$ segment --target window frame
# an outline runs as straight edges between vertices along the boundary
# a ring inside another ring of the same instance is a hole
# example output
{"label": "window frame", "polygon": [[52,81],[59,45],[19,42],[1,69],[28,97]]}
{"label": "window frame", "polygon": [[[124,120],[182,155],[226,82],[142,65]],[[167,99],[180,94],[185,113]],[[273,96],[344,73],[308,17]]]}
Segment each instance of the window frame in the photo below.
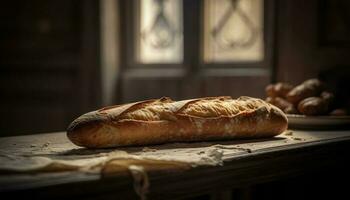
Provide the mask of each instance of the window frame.
{"label": "window frame", "polygon": [[[199,49],[200,53],[199,65],[203,68],[220,68],[224,69],[231,68],[256,68],[267,67],[272,65],[273,45],[274,41],[273,40],[274,33],[273,29],[274,25],[274,10],[275,12],[274,4],[274,0],[264,0],[263,13],[263,29],[264,36],[263,34],[264,50],[264,56],[263,60],[259,61],[242,61],[220,62],[212,62],[208,63],[204,62],[204,27],[203,22],[199,33],[201,42],[199,43],[200,45]],[[200,1],[201,3],[201,10],[200,17],[202,21],[204,18],[204,1]]]}
{"label": "window frame", "polygon": [[154,74],[154,76],[160,75],[165,71],[172,70],[176,71],[175,76],[180,76],[192,72],[198,72],[202,74],[218,76],[220,74],[225,74],[228,76],[250,75],[249,74],[266,76],[267,75],[272,76],[274,73],[274,63],[275,43],[274,39],[275,31],[275,0],[264,0],[264,18],[263,22],[264,32],[264,57],[262,61],[213,62],[209,63],[204,62],[204,25],[203,21],[204,17],[204,0],[183,0],[183,58],[183,63],[138,63],[135,50],[137,42],[136,39],[137,29],[136,31],[137,20],[139,16],[139,0],[131,0],[129,1],[120,1],[120,28],[121,32],[120,37],[120,55],[121,71],[131,72],[140,70],[144,72],[145,76]]}
{"label": "window frame", "polygon": [[[138,33],[136,26],[138,25],[137,19],[138,21],[140,10],[140,3],[139,5],[140,0],[133,0],[129,1],[123,1],[119,2],[123,5],[120,6],[121,10],[120,10],[122,15],[121,22],[120,27],[121,25],[121,30],[125,29],[121,37],[121,49],[127,50],[121,53],[121,58],[124,59],[123,66],[126,66],[127,68],[134,69],[145,68],[143,69],[165,68],[182,68],[188,65],[189,58],[186,51],[185,44],[185,36],[184,38],[184,49],[183,62],[179,63],[140,63],[137,61],[137,57],[135,49],[136,49],[137,42],[136,38]],[[185,27],[185,21],[183,17],[183,27]]]}

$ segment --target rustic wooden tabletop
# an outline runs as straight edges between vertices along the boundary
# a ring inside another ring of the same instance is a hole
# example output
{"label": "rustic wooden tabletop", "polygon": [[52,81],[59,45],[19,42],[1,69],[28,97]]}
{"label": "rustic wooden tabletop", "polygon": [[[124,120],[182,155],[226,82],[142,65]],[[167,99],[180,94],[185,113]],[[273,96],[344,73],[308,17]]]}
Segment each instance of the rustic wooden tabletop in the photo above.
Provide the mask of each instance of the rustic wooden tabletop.
{"label": "rustic wooden tabletop", "polygon": [[[341,164],[348,161],[347,148],[350,144],[350,131],[302,131],[290,130],[277,137],[269,139],[253,140],[221,141],[215,141],[195,143],[183,143],[156,145],[147,147],[136,147],[94,150],[90,150],[78,147],[70,143],[63,132],[0,138],[0,191],[5,195],[25,197],[46,198],[75,198],[80,197],[86,199],[98,197],[107,199],[116,197],[131,198],[146,195],[153,198],[162,198],[171,199],[204,193],[221,189],[264,182],[309,172],[324,167]],[[107,165],[105,159],[117,151],[126,153],[123,157],[113,161],[115,165]],[[88,164],[76,164],[75,160],[89,159]],[[40,158],[38,162],[33,164],[32,158]],[[90,165],[89,170],[83,165]],[[142,167],[141,171],[136,167]]]}

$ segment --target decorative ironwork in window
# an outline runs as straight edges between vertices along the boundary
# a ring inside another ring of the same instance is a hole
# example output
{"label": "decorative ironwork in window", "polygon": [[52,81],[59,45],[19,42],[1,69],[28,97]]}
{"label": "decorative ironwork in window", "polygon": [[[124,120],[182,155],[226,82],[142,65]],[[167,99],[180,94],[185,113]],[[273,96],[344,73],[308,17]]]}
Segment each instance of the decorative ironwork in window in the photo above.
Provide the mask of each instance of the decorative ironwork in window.
{"label": "decorative ironwork in window", "polygon": [[204,61],[208,63],[217,62],[239,62],[243,61],[254,62],[264,60],[263,20],[263,11],[264,5],[262,0],[205,0],[204,25]]}
{"label": "decorative ironwork in window", "polygon": [[139,23],[136,23],[138,27],[136,28],[137,32],[136,39],[136,53],[138,62],[143,64],[158,63],[181,63],[183,60],[183,22],[182,17],[183,13],[182,2],[181,0],[139,0]]}

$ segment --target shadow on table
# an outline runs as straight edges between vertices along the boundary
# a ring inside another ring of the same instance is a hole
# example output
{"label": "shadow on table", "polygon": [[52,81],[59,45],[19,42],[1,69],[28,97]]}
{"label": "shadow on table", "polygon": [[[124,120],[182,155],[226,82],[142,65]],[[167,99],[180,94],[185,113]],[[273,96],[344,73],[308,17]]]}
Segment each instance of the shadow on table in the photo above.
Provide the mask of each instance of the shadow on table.
{"label": "shadow on table", "polygon": [[245,144],[272,141],[277,141],[287,139],[283,137],[273,137],[275,138],[252,139],[229,140],[216,140],[201,142],[181,142],[169,143],[154,145],[135,146],[131,147],[117,147],[113,148],[95,149],[88,149],[86,148],[72,149],[64,152],[60,155],[68,155],[66,156],[75,155],[84,155],[109,153],[117,150],[120,151],[124,151],[128,153],[140,152],[144,151],[155,150],[178,149],[195,148],[199,148],[208,147],[216,145],[241,145]]}

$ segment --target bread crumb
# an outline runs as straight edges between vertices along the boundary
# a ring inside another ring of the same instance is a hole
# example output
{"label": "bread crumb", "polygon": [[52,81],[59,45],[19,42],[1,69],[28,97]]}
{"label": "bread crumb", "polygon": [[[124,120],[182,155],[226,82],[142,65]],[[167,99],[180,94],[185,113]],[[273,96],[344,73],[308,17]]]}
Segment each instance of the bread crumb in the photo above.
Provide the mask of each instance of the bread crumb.
{"label": "bread crumb", "polygon": [[45,148],[49,146],[50,144],[50,142],[48,142],[44,143],[41,147],[41,148]]}
{"label": "bread crumb", "polygon": [[296,137],[292,138],[295,140],[299,140],[299,141],[303,139],[301,138]]}
{"label": "bread crumb", "polygon": [[206,153],[204,152],[206,151],[201,151],[197,153],[198,155]]}
{"label": "bread crumb", "polygon": [[31,147],[36,147],[38,145],[33,144],[31,145],[29,146]]}
{"label": "bread crumb", "polygon": [[293,135],[293,131],[288,130],[288,131],[285,132],[285,135],[289,136]]}
{"label": "bread crumb", "polygon": [[240,147],[239,145],[233,146],[228,146],[217,144],[218,145],[213,145],[213,147],[221,149],[233,149],[245,151],[249,153],[253,152],[252,151],[251,149],[247,148]]}

